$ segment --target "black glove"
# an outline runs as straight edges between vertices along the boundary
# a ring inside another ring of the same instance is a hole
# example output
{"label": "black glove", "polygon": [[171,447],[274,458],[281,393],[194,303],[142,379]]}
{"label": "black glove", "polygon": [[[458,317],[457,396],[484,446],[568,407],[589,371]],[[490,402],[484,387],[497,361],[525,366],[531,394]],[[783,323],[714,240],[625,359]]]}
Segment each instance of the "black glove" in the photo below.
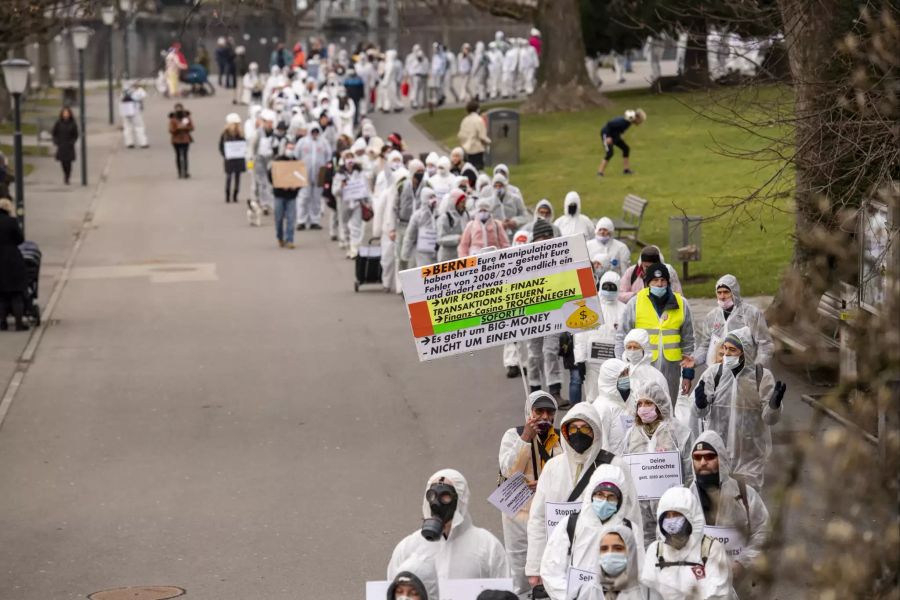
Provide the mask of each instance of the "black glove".
{"label": "black glove", "polygon": [[701,410],[705,409],[709,405],[708,400],[705,391],[705,381],[700,381],[696,387],[694,394],[695,394],[695,404],[697,408]]}
{"label": "black glove", "polygon": [[782,403],[783,398],[786,390],[786,385],[781,381],[776,382],[774,390],[771,397],[769,401],[769,407],[776,410],[780,408]]}
{"label": "black glove", "polygon": [[577,368],[580,374],[582,380],[584,380],[586,376],[586,364],[585,362],[581,362],[576,364],[576,368]]}

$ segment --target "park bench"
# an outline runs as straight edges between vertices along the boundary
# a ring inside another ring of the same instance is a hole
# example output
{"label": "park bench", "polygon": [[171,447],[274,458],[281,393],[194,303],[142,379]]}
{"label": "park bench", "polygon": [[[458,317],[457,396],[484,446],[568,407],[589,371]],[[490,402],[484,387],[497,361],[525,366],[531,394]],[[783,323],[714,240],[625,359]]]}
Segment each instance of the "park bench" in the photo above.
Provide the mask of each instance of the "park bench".
{"label": "park bench", "polygon": [[[624,198],[622,209],[623,215],[621,219],[612,219],[619,238],[631,240],[637,245],[642,247],[647,245],[639,239],[639,230],[648,201],[633,194],[629,194]],[[627,232],[631,232],[626,235],[622,234]]]}
{"label": "park bench", "polygon": [[768,328],[779,350],[787,350],[801,356],[801,363],[812,380],[812,370],[819,367],[832,368],[837,366],[839,359],[838,355],[841,343],[840,336],[842,326],[847,317],[846,301],[833,292],[826,292],[821,296],[817,308],[817,318],[811,321],[787,327],[773,325]]}

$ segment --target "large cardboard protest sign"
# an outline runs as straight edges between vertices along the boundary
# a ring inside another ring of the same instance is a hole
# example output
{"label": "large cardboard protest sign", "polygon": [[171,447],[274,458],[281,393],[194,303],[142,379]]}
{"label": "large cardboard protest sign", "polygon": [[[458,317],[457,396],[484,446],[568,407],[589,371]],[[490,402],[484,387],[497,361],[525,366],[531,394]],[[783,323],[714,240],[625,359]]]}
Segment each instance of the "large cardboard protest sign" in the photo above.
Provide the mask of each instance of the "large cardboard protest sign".
{"label": "large cardboard protest sign", "polygon": [[420,360],[424,361],[566,331],[574,333],[599,326],[601,313],[591,265],[583,236],[573,235],[494,251],[403,271],[401,275],[401,283]]}
{"label": "large cardboard protest sign", "polygon": [[295,160],[287,161],[272,161],[271,166],[273,187],[281,189],[292,189],[306,187],[308,183],[306,166],[303,161]]}

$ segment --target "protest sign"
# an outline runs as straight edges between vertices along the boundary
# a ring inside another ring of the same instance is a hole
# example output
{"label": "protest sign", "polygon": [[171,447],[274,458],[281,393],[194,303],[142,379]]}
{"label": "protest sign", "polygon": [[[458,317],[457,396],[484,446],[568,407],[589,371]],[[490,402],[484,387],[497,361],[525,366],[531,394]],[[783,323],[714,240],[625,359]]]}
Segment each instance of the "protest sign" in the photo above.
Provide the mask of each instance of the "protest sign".
{"label": "protest sign", "polygon": [[225,141],[223,145],[224,153],[224,158],[229,160],[234,159],[244,159],[246,154],[247,142],[242,140]]}
{"label": "protest sign", "polygon": [[273,187],[281,189],[292,189],[306,187],[308,184],[306,167],[303,161],[294,160],[284,161],[275,160],[271,163],[272,181]]}
{"label": "protest sign", "polygon": [[583,236],[572,235],[456,259],[401,272],[401,283],[420,360],[424,361],[562,332],[577,333],[600,325],[601,314],[592,270]]}
{"label": "protest sign", "polygon": [[369,196],[368,187],[365,178],[359,177],[350,177],[343,185],[341,189],[341,194],[342,200],[346,203],[350,203],[365,199]]}
{"label": "protest sign", "polygon": [[520,472],[511,477],[502,483],[488,498],[489,502],[500,510],[509,517],[514,517],[522,508],[533,497],[534,493],[528,486],[525,480],[524,474]]}
{"label": "protest sign", "polygon": [[681,461],[679,452],[667,452],[624,454],[623,459],[629,463],[633,479],[639,500],[658,500],[666,490],[672,487],[682,486],[682,474]]}
{"label": "protest sign", "polygon": [[567,516],[579,513],[583,504],[579,501],[574,502],[545,502],[545,520],[548,539],[555,528],[561,521],[565,520]]}
{"label": "protest sign", "polygon": [[591,571],[580,569],[570,566],[567,575],[567,584],[566,599],[573,599],[577,597],[578,593],[582,586],[590,584],[597,577],[597,573]]}
{"label": "protest sign", "polygon": [[731,560],[736,560],[742,555],[746,542],[744,533],[738,528],[729,527],[711,526],[708,525],[704,527],[704,533],[708,536],[719,540],[725,547],[726,553]]}
{"label": "protest sign", "polygon": [[[441,600],[472,600],[477,597],[479,593],[485,590],[514,591],[511,577],[498,579],[438,579]],[[385,600],[390,582],[386,581],[368,581],[366,585],[366,600]]]}

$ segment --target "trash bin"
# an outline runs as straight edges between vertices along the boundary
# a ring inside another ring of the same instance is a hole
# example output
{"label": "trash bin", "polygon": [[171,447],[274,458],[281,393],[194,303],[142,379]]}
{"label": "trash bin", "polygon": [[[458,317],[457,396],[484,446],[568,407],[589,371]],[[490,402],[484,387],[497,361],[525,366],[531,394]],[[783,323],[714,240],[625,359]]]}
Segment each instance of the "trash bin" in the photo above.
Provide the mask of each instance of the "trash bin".
{"label": "trash bin", "polygon": [[62,102],[63,106],[75,106],[78,102],[78,95],[77,88],[73,87],[67,87],[62,89]]}
{"label": "trash bin", "polygon": [[703,217],[699,216],[688,216],[674,216],[669,218],[670,254],[670,260],[682,263],[682,276],[684,280],[688,280],[688,263],[701,261],[702,240],[701,229]]}
{"label": "trash bin", "polygon": [[502,163],[509,165],[519,164],[519,135],[520,117],[518,111],[500,108],[486,111],[488,137],[491,139],[491,143],[485,155],[485,161],[487,165],[494,165]]}

